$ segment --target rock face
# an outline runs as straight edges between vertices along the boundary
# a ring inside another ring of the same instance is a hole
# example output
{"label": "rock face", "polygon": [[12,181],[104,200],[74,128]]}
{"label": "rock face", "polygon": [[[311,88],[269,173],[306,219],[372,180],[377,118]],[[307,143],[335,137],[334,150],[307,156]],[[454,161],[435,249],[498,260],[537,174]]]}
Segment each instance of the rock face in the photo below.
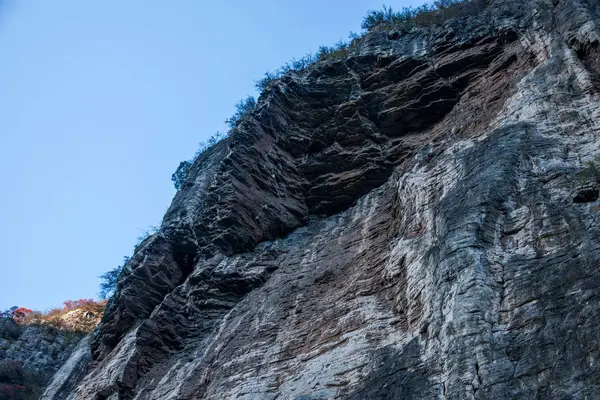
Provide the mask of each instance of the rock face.
{"label": "rock face", "polygon": [[300,73],[289,73],[263,91],[256,110],[227,138],[200,156],[165,216],[160,231],[146,240],[128,264],[99,328],[57,375],[62,390],[48,390],[46,399],[534,399],[600,398],[600,345],[597,333],[600,319],[600,221],[596,180],[575,179],[584,164],[600,152],[600,5],[594,0],[497,0],[480,14],[451,21],[440,27],[407,32],[379,31],[368,34],[346,59],[319,63]]}
{"label": "rock face", "polygon": [[19,326],[10,319],[0,318],[0,400],[25,399],[37,399],[42,393],[49,380],[69,357],[83,335],[59,331],[51,327],[37,326]]}

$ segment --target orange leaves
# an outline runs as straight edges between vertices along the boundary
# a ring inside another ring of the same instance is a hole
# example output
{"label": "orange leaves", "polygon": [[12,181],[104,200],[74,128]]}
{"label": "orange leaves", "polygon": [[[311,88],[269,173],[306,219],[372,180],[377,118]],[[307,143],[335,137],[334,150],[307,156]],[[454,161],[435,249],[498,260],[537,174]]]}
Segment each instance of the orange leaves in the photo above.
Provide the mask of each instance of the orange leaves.
{"label": "orange leaves", "polygon": [[101,320],[108,300],[96,301],[92,299],[65,300],[63,308],[56,308],[43,312],[36,311],[23,307],[14,307],[2,313],[2,317],[12,319],[20,325],[50,325],[62,330],[77,332],[91,332]]}
{"label": "orange leaves", "polygon": [[69,300],[68,300],[64,302],[65,309],[71,310],[72,309],[81,308],[85,308],[90,306],[94,306],[98,303],[92,299],[81,299],[73,301]]}
{"label": "orange leaves", "polygon": [[26,319],[33,311],[30,309],[24,307],[20,307],[13,311],[12,312],[12,316],[15,320],[20,321],[22,321]]}

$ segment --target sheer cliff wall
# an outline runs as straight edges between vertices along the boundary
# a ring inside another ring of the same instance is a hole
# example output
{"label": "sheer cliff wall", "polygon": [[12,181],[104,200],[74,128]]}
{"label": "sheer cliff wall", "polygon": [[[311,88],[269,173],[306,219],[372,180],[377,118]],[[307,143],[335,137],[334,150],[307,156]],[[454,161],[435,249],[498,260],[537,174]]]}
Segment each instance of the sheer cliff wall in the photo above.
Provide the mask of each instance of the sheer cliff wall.
{"label": "sheer cliff wall", "polygon": [[369,33],[347,58],[317,63],[303,72],[286,74],[263,91],[255,111],[224,140],[200,156],[164,218],[160,231],[146,240],[130,260],[99,328],[55,376],[43,399],[443,399],[600,398],[599,330],[600,204],[593,197],[573,202],[584,191],[596,192],[595,181],[575,179],[578,172],[600,152],[600,5],[592,0],[495,1],[481,14],[450,21],[439,27],[401,32],[390,29]]}

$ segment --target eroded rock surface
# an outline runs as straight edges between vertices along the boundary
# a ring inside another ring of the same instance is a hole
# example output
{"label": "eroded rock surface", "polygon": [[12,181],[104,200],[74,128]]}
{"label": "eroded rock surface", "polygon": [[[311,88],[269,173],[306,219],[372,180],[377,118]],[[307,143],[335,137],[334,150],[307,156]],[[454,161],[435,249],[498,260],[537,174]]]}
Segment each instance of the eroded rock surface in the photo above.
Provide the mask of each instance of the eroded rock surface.
{"label": "eroded rock surface", "polygon": [[34,325],[20,326],[10,319],[6,318],[0,318],[0,400],[25,399],[37,399],[43,393],[44,388],[52,377],[69,357],[83,335],[59,330],[49,326],[38,326]]}
{"label": "eroded rock surface", "polygon": [[578,197],[587,190],[597,191],[595,184],[574,178],[586,162],[600,152],[599,42],[600,6],[593,0],[494,1],[482,14],[452,21],[439,28],[406,32],[380,31],[367,35],[347,59],[320,63],[304,72],[288,74],[265,90],[255,111],[227,139],[201,155],[164,218],[161,230],[143,243],[128,265],[98,330],[59,373],[61,389],[45,393],[47,399],[429,399],[600,398],[599,329],[600,204],[597,196]]}

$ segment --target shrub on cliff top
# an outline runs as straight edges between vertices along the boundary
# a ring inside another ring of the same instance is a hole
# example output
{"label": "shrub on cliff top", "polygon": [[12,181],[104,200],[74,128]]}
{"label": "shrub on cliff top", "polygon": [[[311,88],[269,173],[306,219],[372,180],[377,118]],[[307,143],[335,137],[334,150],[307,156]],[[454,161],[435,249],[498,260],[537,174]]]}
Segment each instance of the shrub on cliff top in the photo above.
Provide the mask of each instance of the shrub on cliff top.
{"label": "shrub on cliff top", "polygon": [[487,4],[487,0],[435,0],[432,5],[426,4],[419,7],[406,7],[399,11],[395,11],[390,7],[384,5],[382,10],[371,10],[364,19],[361,26],[365,31],[372,31],[382,26],[394,26],[409,29],[413,27],[427,27],[440,24],[450,19],[462,16],[471,15],[481,12]]}
{"label": "shrub on cliff top", "polygon": [[64,310],[71,310],[80,308],[84,310],[96,311],[100,308],[102,308],[101,303],[97,302],[93,299],[81,299],[73,301],[69,300],[64,302]]}
{"label": "shrub on cliff top", "polygon": [[[127,256],[123,256],[123,263],[99,276],[100,280],[100,287],[99,298],[106,299],[113,294],[116,288],[119,277],[124,267],[131,258]],[[150,226],[148,229],[144,230],[140,236],[138,236],[133,252],[135,253],[145,240],[158,232],[161,229],[157,226]]]}
{"label": "shrub on cliff top", "polygon": [[212,136],[205,142],[199,142],[199,148],[192,159],[188,160],[181,161],[177,169],[172,175],[171,179],[173,183],[176,190],[180,190],[182,188],[185,181],[188,175],[189,170],[196,160],[202,153],[227,136],[218,132]]}
{"label": "shrub on cliff top", "polygon": [[187,177],[188,172],[193,162],[190,160],[181,161],[175,172],[172,175],[171,179],[173,183],[176,190],[180,190]]}
{"label": "shrub on cliff top", "polygon": [[0,314],[0,318],[6,318],[11,319],[13,316],[13,312],[19,308],[16,306],[14,306],[7,310],[1,311]]}
{"label": "shrub on cliff top", "polygon": [[[225,133],[218,131],[206,140],[208,141],[199,143],[199,148],[192,159],[181,161],[175,172],[172,174],[171,179],[176,190],[180,190],[182,188],[191,167],[201,154],[222,140],[229,136],[229,132]],[[256,99],[252,96],[247,96],[246,98],[239,101],[235,106],[235,113],[229,118],[225,120],[226,125],[230,128],[230,130],[235,128],[245,116],[249,115],[256,107]]]}
{"label": "shrub on cliff top", "polygon": [[[180,190],[182,188],[191,167],[201,154],[221,141],[229,136],[229,132],[225,133],[218,131],[206,140],[208,141],[199,143],[199,148],[192,159],[181,161],[175,172],[172,174],[171,179],[176,190]],[[252,96],[247,96],[246,98],[239,101],[235,106],[235,113],[229,118],[225,120],[226,125],[230,128],[230,130],[235,128],[245,116],[249,115],[256,107],[256,99]]]}
{"label": "shrub on cliff top", "polygon": [[32,310],[27,308],[14,306],[7,310],[0,312],[0,318],[10,319],[13,320],[18,321],[26,319],[32,312]]}
{"label": "shrub on cliff top", "polygon": [[[367,32],[372,31],[382,26],[395,26],[409,28],[416,26],[426,27],[438,24],[455,17],[477,13],[484,9],[488,0],[435,0],[432,5],[425,4],[416,8],[410,7],[397,11],[384,5],[382,10],[372,10],[368,12],[362,23],[363,30]],[[270,84],[290,71],[302,71],[317,62],[332,59],[342,59],[348,56],[357,46],[364,34],[350,33],[349,41],[341,40],[332,46],[321,46],[315,54],[310,53],[298,59],[293,59],[274,71],[268,71],[259,79],[255,81],[255,86],[259,92],[265,90]],[[234,129],[245,115],[252,111],[256,106],[256,100],[251,95],[236,104],[236,113],[225,121],[230,129]],[[193,159],[181,162],[171,178],[177,191],[181,189],[191,167],[198,156],[198,151]],[[200,154],[221,139],[208,146],[201,145]]]}
{"label": "shrub on cliff top", "polygon": [[293,59],[283,65],[273,72],[269,71],[265,73],[263,77],[255,81],[255,86],[259,92],[265,89],[270,83],[279,78],[285,74],[291,71],[300,71],[305,69],[309,66],[317,61],[317,54],[308,54],[298,59]]}
{"label": "shrub on cliff top", "polygon": [[[179,165],[175,172],[172,175],[171,179],[176,190],[180,190],[188,175],[190,168],[201,154],[222,140],[228,137],[229,133],[223,133],[218,131],[205,141],[199,143],[199,147],[192,159],[183,161]],[[255,101],[252,96],[252,100],[246,100],[247,104],[243,104],[245,101],[240,101],[236,107],[236,114],[225,122],[237,124],[238,120],[233,121],[237,117],[238,119],[242,118],[245,113],[250,111],[255,107]]]}
{"label": "shrub on cliff top", "polygon": [[236,111],[233,116],[225,120],[225,124],[226,123],[230,129],[233,129],[237,126],[244,116],[248,114],[255,109],[256,105],[256,99],[252,96],[248,96],[248,97],[239,101],[235,106]]}
{"label": "shrub on cliff top", "polygon": [[[146,239],[159,231],[159,227],[157,226],[150,226],[148,229],[144,230],[140,236],[138,236],[136,243],[134,246],[134,253]],[[126,263],[128,259],[129,258],[124,262]]]}
{"label": "shrub on cliff top", "polygon": [[346,57],[356,46],[359,40],[359,36],[351,32],[349,37],[350,41],[348,42],[341,40],[332,46],[321,46],[318,51],[316,55],[317,61],[322,61],[330,59],[341,59]]}
{"label": "shrub on cliff top", "polygon": [[282,66],[273,72],[269,71],[265,73],[263,77],[255,81],[255,87],[260,93],[272,82],[280,78],[285,74],[291,71],[303,71],[311,65],[319,61],[330,59],[340,59],[346,56],[349,52],[355,48],[361,36],[352,32],[349,35],[349,41],[340,40],[332,46],[321,46],[317,52],[313,54],[309,53],[299,59],[293,59]]}
{"label": "shrub on cliff top", "polygon": [[[406,7],[399,11],[395,11],[390,7],[384,5],[382,9],[369,11],[363,20],[361,26],[366,33],[381,27],[398,27],[408,29],[414,27],[428,27],[440,24],[452,18],[479,13],[485,8],[488,0],[437,0],[431,5],[427,4],[417,7]],[[308,54],[300,59],[294,59],[273,72],[269,71],[265,73],[263,77],[255,81],[255,86],[261,92],[272,82],[291,71],[302,71],[315,62],[331,59],[343,59],[356,47],[364,34],[358,34],[350,32],[349,41],[341,40],[332,46],[321,46],[315,54]]]}
{"label": "shrub on cliff top", "polygon": [[17,308],[13,307],[10,312],[3,312],[2,315],[4,320],[12,322],[17,326],[36,325],[50,326],[64,331],[73,332],[89,333],[94,329],[99,322],[104,312],[106,305],[106,301],[96,301],[92,299],[81,299],[73,301],[66,301],[63,308],[57,308],[44,312],[34,311],[24,308]]}
{"label": "shrub on cliff top", "polygon": [[100,276],[101,281],[100,286],[100,290],[99,297],[102,299],[106,299],[113,294],[116,288],[117,282],[123,268],[128,261],[130,257],[124,256],[123,264],[119,265],[116,267],[105,273]]}

